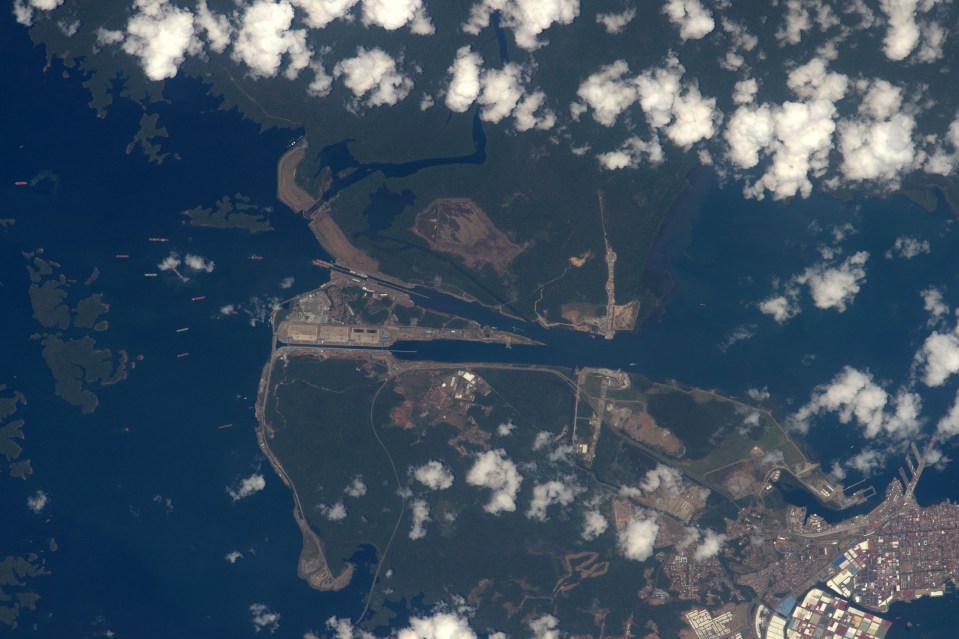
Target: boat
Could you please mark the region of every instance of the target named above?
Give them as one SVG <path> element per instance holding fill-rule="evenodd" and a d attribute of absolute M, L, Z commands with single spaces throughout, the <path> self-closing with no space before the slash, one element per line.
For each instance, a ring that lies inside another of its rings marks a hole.
<path fill-rule="evenodd" d="M 190 354 L 188 352 L 184 352 L 177 355 L 177 358 L 181 358 L 186 357 Z"/>
<path fill-rule="evenodd" d="M 189 327 L 183 327 L 185 328 L 180 328 L 176 330 L 177 333 L 181 333 L 184 332 L 189 331 Z"/>
<path fill-rule="evenodd" d="M 156 273 L 144 273 L 144 276 L 147 277 L 156 277 L 159 275 Z"/>
<path fill-rule="evenodd" d="M 234 425 L 231 423 L 226 423 L 228 424 L 223 424 L 219 426 L 218 425 L 218 429 L 224 429 L 232 427 Z"/>
<path fill-rule="evenodd" d="M 151 237 L 147 239 L 151 242 L 168 242 L 169 240 L 168 238 L 162 237 Z"/>
<path fill-rule="evenodd" d="M 262 260 L 263 258 L 262 256 L 254 254 L 251 254 L 248 259 L 256 261 Z"/>
<path fill-rule="evenodd" d="M 314 259 L 311 263 L 315 266 L 325 268 L 331 268 L 334 266 L 331 263 L 321 259 Z"/>
<path fill-rule="evenodd" d="M 205 299 L 207 297 L 202 295 L 200 296 L 195 296 L 191 298 L 193 302 L 194 301 L 200 301 Z"/>
<path fill-rule="evenodd" d="M 126 254 L 118 254 L 114 257 L 116 257 L 116 259 L 128 259 L 130 255 Z"/>
<path fill-rule="evenodd" d="M 26 181 L 16 181 L 14 184 L 19 187 L 22 186 L 26 186 L 30 183 Z"/>

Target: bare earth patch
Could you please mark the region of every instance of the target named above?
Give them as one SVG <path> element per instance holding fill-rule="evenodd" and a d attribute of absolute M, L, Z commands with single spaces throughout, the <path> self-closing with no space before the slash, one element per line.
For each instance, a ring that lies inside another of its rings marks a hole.
<path fill-rule="evenodd" d="M 444 198 L 433 201 L 417 215 L 412 231 L 427 241 L 432 249 L 461 257 L 469 268 L 478 269 L 489 263 L 497 273 L 505 274 L 508 266 L 528 245 L 515 245 L 503 232 L 496 228 L 485 212 L 472 200 L 464 198 Z"/>

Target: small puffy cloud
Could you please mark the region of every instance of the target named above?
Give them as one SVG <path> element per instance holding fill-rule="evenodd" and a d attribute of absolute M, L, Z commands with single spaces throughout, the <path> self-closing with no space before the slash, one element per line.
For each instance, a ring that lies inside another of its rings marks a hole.
<path fill-rule="evenodd" d="M 903 170 L 911 168 L 916 158 L 916 153 L 912 137 L 915 122 L 912 116 L 900 113 L 887 120 L 869 122 L 857 121 L 847 121 L 840 124 L 839 131 L 839 149 L 843 159 L 840 168 L 845 178 L 856 181 L 871 180 L 882 180 L 893 185 L 898 184 L 898 179 Z"/>
<path fill-rule="evenodd" d="M 816 307 L 822 309 L 835 309 L 841 312 L 845 311 L 848 304 L 852 302 L 865 281 L 866 273 L 864 267 L 869 257 L 869 253 L 865 251 L 859 251 L 838 264 L 821 263 L 808 268 L 802 274 L 795 278 L 797 283 L 808 286 Z"/>
<path fill-rule="evenodd" d="M 647 471 L 640 483 L 640 488 L 647 493 L 652 493 L 657 492 L 665 497 L 675 497 L 683 490 L 684 486 L 681 472 L 677 469 L 659 462 L 655 467 Z"/>
<path fill-rule="evenodd" d="M 296 279 L 292 276 L 289 276 L 282 279 L 279 284 L 281 289 L 288 289 L 292 287 Z"/>
<path fill-rule="evenodd" d="M 209 9 L 205 0 L 200 0 L 197 5 L 197 12 L 195 18 L 195 25 L 204 32 L 210 49 L 216 53 L 223 53 L 229 45 L 232 37 L 233 29 L 228 18 L 214 13 Z"/>
<path fill-rule="evenodd" d="M 884 52 L 887 58 L 894 61 L 900 61 L 906 58 L 915 48 L 919 42 L 920 36 L 920 31 L 916 16 L 920 0 L 880 0 L 880 9 L 886 15 L 888 27 L 884 41 Z"/>
<path fill-rule="evenodd" d="M 245 498 L 263 490 L 266 484 L 264 476 L 258 473 L 254 473 L 247 477 L 242 479 L 234 486 L 227 487 L 226 491 L 230 495 L 234 502 Z"/>
<path fill-rule="evenodd" d="M 210 273 L 215 269 L 215 264 L 213 260 L 209 260 L 201 256 L 189 253 L 184 256 L 183 261 L 186 266 L 195 271 L 200 271 Z"/>
<path fill-rule="evenodd" d="M 223 305 L 219 310 L 220 313 L 227 316 L 236 314 L 236 306 L 232 304 Z"/>
<path fill-rule="evenodd" d="M 338 19 L 348 18 L 351 9 L 357 4 L 359 0 L 290 0 L 291 4 L 306 13 L 305 24 L 311 29 L 321 29 Z"/>
<path fill-rule="evenodd" d="M 557 504 L 563 506 L 568 506 L 583 489 L 570 477 L 565 482 L 554 480 L 534 485 L 532 499 L 526 514 L 527 518 L 543 521 L 547 520 L 547 510 L 550 505 Z"/>
<path fill-rule="evenodd" d="M 362 99 L 367 106 L 393 105 L 407 97 L 413 86 L 412 81 L 398 70 L 397 61 L 383 50 L 377 47 L 368 50 L 358 46 L 355 57 L 344 59 L 337 63 L 333 71 L 333 77 L 342 78 L 345 85 L 353 94 L 357 100 Z"/>
<path fill-rule="evenodd" d="M 733 93 L 733 101 L 738 105 L 742 105 L 749 104 L 755 101 L 755 97 L 758 92 L 758 82 L 751 78 L 735 82 Z"/>
<path fill-rule="evenodd" d="M 35 514 L 40 514 L 46 507 L 49 501 L 49 497 L 47 493 L 42 490 L 38 490 L 37 492 L 27 498 L 27 506 L 29 510 Z"/>
<path fill-rule="evenodd" d="M 935 387 L 942 386 L 951 376 L 959 371 L 959 326 L 950 332 L 934 332 L 926 338 L 921 348 L 916 354 L 915 359 L 922 371 L 922 380 L 928 387 Z"/>
<path fill-rule="evenodd" d="M 700 543 L 697 545 L 693 553 L 693 559 L 696 561 L 702 561 L 716 556 L 721 550 L 728 537 L 711 529 L 707 529 L 702 533 Z"/>
<path fill-rule="evenodd" d="M 96 30 L 96 40 L 98 45 L 105 46 L 115 45 L 123 42 L 125 36 L 122 31 L 109 30 L 101 27 Z"/>
<path fill-rule="evenodd" d="M 580 7 L 579 0 L 480 0 L 472 7 L 467 23 L 463 25 L 463 31 L 476 36 L 481 30 L 489 25 L 491 16 L 498 11 L 501 17 L 501 26 L 512 29 L 516 45 L 528 51 L 536 50 L 546 43 L 538 37 L 554 24 L 569 25 L 579 15 Z"/>
<path fill-rule="evenodd" d="M 362 475 L 356 475 L 348 486 L 344 489 L 344 493 L 351 497 L 358 498 L 364 496 L 367 492 L 367 487 L 363 479 Z"/>
<path fill-rule="evenodd" d="M 909 260 L 920 255 L 930 253 L 931 247 L 928 240 L 920 240 L 917 238 L 909 236 L 901 236 L 895 239 L 893 246 L 885 252 L 885 256 L 888 260 L 894 257 L 900 257 Z"/>
<path fill-rule="evenodd" d="M 315 97 L 325 97 L 331 92 L 334 78 L 326 72 L 324 65 L 319 61 L 315 61 L 310 64 L 310 69 L 314 72 L 314 77 L 307 88 L 308 95 Z"/>
<path fill-rule="evenodd" d="M 629 559 L 642 562 L 652 556 L 656 539 L 659 531 L 659 526 L 655 514 L 637 513 L 618 534 L 618 547 L 625 557 Z"/>
<path fill-rule="evenodd" d="M 426 536 L 426 524 L 431 521 L 429 504 L 424 499 L 416 499 L 411 502 L 412 525 L 408 536 L 412 540 L 417 540 Z"/>
<path fill-rule="evenodd" d="M 871 475 L 882 468 L 885 462 L 886 456 L 884 452 L 874 448 L 864 448 L 854 456 L 846 461 L 845 465 L 865 475 Z"/>
<path fill-rule="evenodd" d="M 409 24 L 412 32 L 417 35 L 431 35 L 436 31 L 428 17 L 422 0 L 363 0 L 362 19 L 364 26 L 377 25 L 389 31 L 393 31 Z"/>
<path fill-rule="evenodd" d="M 482 105 L 481 118 L 485 121 L 497 123 L 511 114 L 523 95 L 522 74 L 520 66 L 515 63 L 508 63 L 501 69 L 490 70 L 483 74 L 481 83 L 482 91 L 477 101 Z"/>
<path fill-rule="evenodd" d="M 869 440 L 883 434 L 900 439 L 916 434 L 920 427 L 921 402 L 918 395 L 903 389 L 899 390 L 894 398 L 890 398 L 886 390 L 877 384 L 870 373 L 847 366 L 828 384 L 817 387 L 813 392 L 809 401 L 790 417 L 790 426 L 801 432 L 807 432 L 812 418 L 825 413 L 836 413 L 841 424 L 857 423 L 863 430 L 863 435 Z M 887 410 L 891 404 L 893 410 Z"/>
<path fill-rule="evenodd" d="M 629 8 L 619 13 L 601 13 L 596 15 L 596 22 L 603 25 L 607 33 L 612 34 L 620 34 L 630 22 L 635 18 L 636 12 L 635 8 Z"/>
<path fill-rule="evenodd" d="M 348 513 L 343 501 L 339 501 L 331 506 L 326 504 L 319 504 L 318 508 L 322 516 L 323 516 L 330 521 L 341 521 L 347 517 Z"/>
<path fill-rule="evenodd" d="M 450 79 L 445 101 L 446 107 L 455 112 L 465 112 L 475 101 L 480 93 L 480 74 L 482 69 L 483 59 L 479 54 L 472 51 L 469 46 L 459 48 L 453 64 L 449 69 Z"/>
<path fill-rule="evenodd" d="M 781 324 L 796 316 L 800 313 L 800 308 L 794 297 L 783 295 L 774 295 L 758 303 L 757 308 L 763 313 L 772 317 L 777 322 Z"/>
<path fill-rule="evenodd" d="M 255 630 L 258 634 L 262 630 L 266 630 L 271 634 L 275 633 L 279 627 L 280 614 L 273 611 L 265 604 L 255 603 L 250 605 L 249 609 L 252 616 L 252 622 Z"/>
<path fill-rule="evenodd" d="M 671 22 L 680 29 L 680 36 L 683 41 L 703 38 L 714 29 L 715 23 L 710 12 L 705 8 L 699 0 L 667 0 L 662 11 L 667 15 Z"/>
<path fill-rule="evenodd" d="M 172 252 L 156 266 L 162 271 L 172 271 L 178 268 L 182 263 L 177 253 Z"/>
<path fill-rule="evenodd" d="M 136 12 L 126 25 L 126 36 L 123 46 L 125 52 L 140 58 L 140 62 L 146 76 L 154 82 L 174 77 L 187 54 L 198 54 L 203 48 L 195 34 L 194 17 L 190 11 L 169 4 L 167 0 L 136 0 L 135 5 Z"/>
<path fill-rule="evenodd" d="M 941 318 L 949 313 L 949 307 L 945 302 L 941 290 L 931 287 L 920 292 L 924 304 L 924 308 L 930 315 L 930 324 L 933 325 Z"/>
<path fill-rule="evenodd" d="M 416 480 L 428 488 L 435 490 L 444 490 L 450 488 L 454 481 L 454 475 L 441 462 L 434 460 L 430 460 L 413 471 L 413 475 Z"/>
<path fill-rule="evenodd" d="M 876 79 L 870 85 L 859 108 L 859 113 L 877 120 L 884 120 L 898 113 L 902 105 L 902 90 L 883 79 Z"/>
<path fill-rule="evenodd" d="M 504 437 L 511 435 L 516 426 L 509 418 L 506 422 L 502 423 L 497 426 L 497 434 Z"/>
<path fill-rule="evenodd" d="M 546 614 L 527 622 L 531 632 L 531 639 L 559 639 L 560 633 L 558 626 L 558 619 L 552 615 Z"/>
<path fill-rule="evenodd" d="M 293 7 L 285 0 L 274 2 L 270 0 L 256 0 L 253 4 L 249 5 L 242 14 L 239 31 L 233 46 L 232 58 L 236 61 L 246 64 L 254 78 L 276 76 L 285 56 L 289 59 L 284 76 L 292 80 L 310 63 L 311 53 L 306 44 L 306 31 L 301 29 L 291 29 L 294 13 Z"/>
<path fill-rule="evenodd" d="M 724 137 L 728 145 L 727 156 L 737 167 L 749 169 L 755 167 L 760 161 L 760 152 L 770 146 L 776 135 L 776 123 L 773 110 L 768 104 L 754 107 L 748 106 L 740 106 L 729 119 L 724 133 Z"/>
<path fill-rule="evenodd" d="M 494 449 L 477 455 L 474 463 L 467 475 L 466 481 L 471 485 L 488 488 L 492 494 L 483 509 L 492 514 L 497 514 L 504 511 L 511 512 L 516 511 L 516 497 L 523 478 L 518 471 L 515 465 L 503 449 Z"/>
<path fill-rule="evenodd" d="M 236 550 L 234 550 L 225 555 L 225 560 L 231 564 L 235 564 L 238 560 L 243 558 L 244 556 L 242 553 Z"/>
<path fill-rule="evenodd" d="M 581 536 L 584 540 L 588 541 L 594 539 L 605 532 L 608 527 L 608 521 L 604 515 L 598 510 L 593 510 L 585 511 L 584 520 Z"/>
<path fill-rule="evenodd" d="M 628 76 L 629 72 L 629 65 L 623 60 L 618 60 L 611 64 L 604 66 L 597 72 L 589 76 L 578 88 L 577 95 L 591 108 L 594 120 L 603 125 L 609 127 L 614 125 L 619 115 L 632 105 L 638 98 L 638 90 L 634 80 Z"/>
<path fill-rule="evenodd" d="M 959 393 L 957 393 L 955 400 L 947 414 L 942 417 L 937 424 L 937 433 L 947 438 L 951 438 L 959 434 Z"/>
<path fill-rule="evenodd" d="M 639 166 L 642 162 L 647 161 L 653 164 L 661 164 L 664 160 L 664 154 L 658 136 L 654 136 L 649 140 L 644 140 L 637 136 L 632 136 L 624 141 L 616 151 L 602 153 L 597 155 L 597 159 L 601 166 L 608 170 L 613 170 Z"/>
<path fill-rule="evenodd" d="M 13 11 L 16 21 L 25 26 L 31 26 L 33 22 L 34 10 L 47 11 L 51 11 L 63 4 L 64 0 L 14 0 L 13 5 Z"/>
<path fill-rule="evenodd" d="M 409 626 L 398 631 L 395 639 L 477 639 L 477 635 L 469 625 L 467 618 L 458 614 L 446 612 L 440 612 L 428 617 L 410 617 Z"/>

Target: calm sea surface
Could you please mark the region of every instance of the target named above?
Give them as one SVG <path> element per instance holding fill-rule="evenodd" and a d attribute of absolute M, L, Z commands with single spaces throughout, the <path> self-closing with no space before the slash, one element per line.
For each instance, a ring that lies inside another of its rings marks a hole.
<path fill-rule="evenodd" d="M 60 64 L 43 73 L 43 51 L 32 49 L 24 31 L 5 15 L 0 22 L 0 46 L 10 60 L 7 83 L 17 98 L 0 101 L 0 216 L 17 218 L 16 227 L 0 233 L 0 381 L 27 394 L 24 457 L 33 460 L 34 474 L 25 482 L 3 479 L 0 555 L 40 551 L 54 537 L 60 550 L 42 552 L 51 575 L 31 582 L 42 596 L 36 612 L 23 612 L 17 636 L 37 625 L 43 637 L 93 637 L 111 630 L 119 637 L 232 637 L 253 635 L 249 606 L 260 603 L 281 615 L 278 636 L 300 637 L 332 616 L 358 613 L 369 578 L 336 595 L 311 592 L 294 574 L 301 541 L 291 516 L 292 499 L 260 455 L 253 434 L 253 405 L 259 373 L 269 351 L 269 330 L 260 320 L 270 303 L 322 284 L 325 276 L 309 262 L 324 255 L 299 219 L 274 200 L 275 161 L 296 134 L 289 131 L 262 133 L 235 113 L 217 111 L 196 83 L 181 79 L 170 84 L 171 103 L 157 109 L 171 136 L 162 146 L 183 158 L 151 166 L 139 151 L 125 155 L 142 113 L 122 100 L 111 106 L 109 118 L 97 119 L 75 72 L 64 81 Z M 676 284 L 666 309 L 639 333 L 608 342 L 578 334 L 517 327 L 549 344 L 546 348 L 510 348 L 438 343 L 417 346 L 413 357 L 620 367 L 735 394 L 766 387 L 785 415 L 846 365 L 867 369 L 894 388 L 908 377 L 914 352 L 928 332 L 919 291 L 930 285 L 944 287 L 947 303 L 959 304 L 956 282 L 959 237 L 946 210 L 929 213 L 900 198 L 844 203 L 820 196 L 788 205 L 743 200 L 736 185 L 721 188 L 702 173 L 677 205 L 660 239 L 655 267 L 671 272 Z M 98 345 L 144 356 L 128 379 L 115 387 L 96 389 L 102 404 L 88 417 L 57 399 L 37 342 L 27 339 L 40 328 L 29 309 L 24 252 L 42 248 L 67 276 L 82 282 L 95 266 L 102 273 L 93 286 L 111 306 L 109 331 L 97 335 Z M 781 326 L 757 311 L 754 303 L 773 293 L 773 279 L 787 280 L 818 260 L 822 245 L 870 253 L 867 282 L 846 312 L 816 310 L 806 294 L 801 315 Z M 179 211 L 240 191 L 261 206 L 275 208 L 273 232 L 260 234 L 186 227 Z M 959 611 L 953 597 L 893 608 L 894 637 L 953 637 Z M 856 428 L 822 420 L 808 436 L 809 446 L 825 465 L 848 458 L 863 443 Z M 170 251 L 193 252 L 216 261 L 216 269 L 183 283 L 170 274 L 144 279 Z M 924 504 L 956 497 L 959 474 L 952 465 L 942 472 L 929 471 L 918 492 Z M 884 258 L 884 252 L 904 233 L 930 242 L 932 252 L 909 261 Z M 267 478 L 265 491 L 234 503 L 225 488 L 261 469 Z M 923 394 L 925 413 L 934 424 L 956 393 L 953 384 Z M 44 190 L 11 186 L 46 169 L 58 176 L 57 187 Z M 40 517 L 26 510 L 25 499 L 41 488 L 51 501 Z M 873 481 L 880 492 L 895 471 L 895 463 Z M 431 304 L 456 311 L 456 302 L 436 298 Z M 244 556 L 232 565 L 223 558 L 235 549 Z M 838 243 L 832 229 L 852 227 Z M 169 237 L 167 244 L 147 242 L 149 236 Z M 368 551 L 357 558 L 362 566 L 372 559 Z M 235 316 L 219 312 L 232 303 Z"/>

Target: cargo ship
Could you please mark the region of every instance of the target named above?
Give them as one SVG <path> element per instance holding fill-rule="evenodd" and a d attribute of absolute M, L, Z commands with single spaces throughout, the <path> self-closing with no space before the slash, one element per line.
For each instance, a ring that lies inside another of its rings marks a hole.
<path fill-rule="evenodd" d="M 315 266 L 325 268 L 331 268 L 334 266 L 331 263 L 321 259 L 314 259 L 311 263 Z"/>
<path fill-rule="evenodd" d="M 27 186 L 29 183 L 26 181 L 16 181 L 14 184 L 19 187 L 22 186 Z"/>
<path fill-rule="evenodd" d="M 188 352 L 184 352 L 177 355 L 177 358 L 181 358 L 186 357 L 190 354 Z"/>
<path fill-rule="evenodd" d="M 191 298 L 193 302 L 194 301 L 200 301 L 205 299 L 207 297 L 202 295 L 200 296 L 195 296 Z"/>
<path fill-rule="evenodd" d="M 116 254 L 116 259 L 128 259 L 130 255 L 126 254 Z"/>
<path fill-rule="evenodd" d="M 259 261 L 263 259 L 263 257 L 259 255 L 253 254 L 251 255 L 250 255 L 248 259 L 256 261 Z"/>
<path fill-rule="evenodd" d="M 176 330 L 177 333 L 181 333 L 184 332 L 189 331 L 189 328 L 187 327 L 183 327 L 185 328 L 180 328 Z"/>
<path fill-rule="evenodd" d="M 144 277 L 156 277 L 159 275 L 156 273 L 144 273 Z"/>
<path fill-rule="evenodd" d="M 151 242 L 159 242 L 164 243 L 169 241 L 169 239 L 164 237 L 150 237 L 147 239 Z"/>

